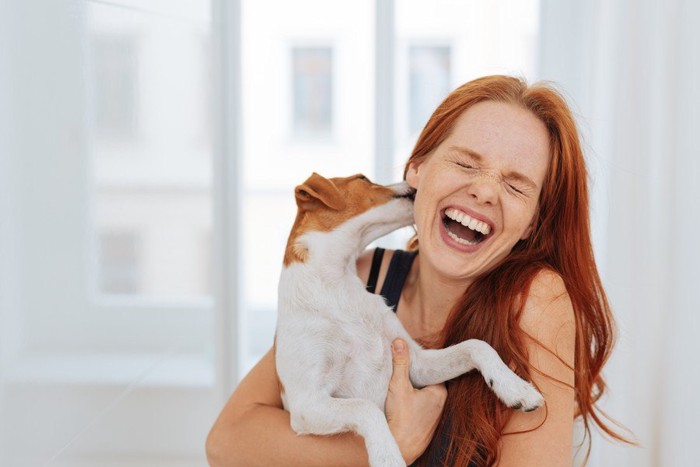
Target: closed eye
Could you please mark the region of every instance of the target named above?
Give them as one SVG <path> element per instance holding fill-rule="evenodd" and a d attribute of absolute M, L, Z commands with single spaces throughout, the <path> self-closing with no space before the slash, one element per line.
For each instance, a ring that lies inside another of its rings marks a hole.
<path fill-rule="evenodd" d="M 476 167 L 468 163 L 456 162 L 457 165 L 463 168 L 468 169 L 472 169 L 470 170 L 476 169 Z"/>
<path fill-rule="evenodd" d="M 508 184 L 509 188 L 518 193 L 523 194 L 523 192 L 513 185 L 512 184 Z"/>
<path fill-rule="evenodd" d="M 524 188 L 519 186 L 512 183 L 506 182 L 507 187 L 512 191 L 519 195 L 527 195 L 526 191 L 528 191 Z"/>

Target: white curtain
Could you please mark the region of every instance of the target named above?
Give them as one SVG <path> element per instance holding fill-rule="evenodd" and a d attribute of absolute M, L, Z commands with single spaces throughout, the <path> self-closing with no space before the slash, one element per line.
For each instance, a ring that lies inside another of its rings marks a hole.
<path fill-rule="evenodd" d="M 611 390 L 603 405 L 609 414 L 631 429 L 641 445 L 637 449 L 610 443 L 596 436 L 589 466 L 655 466 L 688 467 L 700 465 L 698 417 L 700 413 L 700 343 L 697 314 L 700 310 L 700 285 L 697 281 L 700 258 L 700 184 L 700 152 L 698 143 L 700 94 L 697 75 L 700 70 L 700 3 L 689 0 L 614 0 L 574 1 L 542 0 L 540 73 L 543 78 L 559 83 L 575 107 L 585 141 L 593 192 L 592 217 L 596 255 L 619 327 L 618 344 L 605 372 Z"/>

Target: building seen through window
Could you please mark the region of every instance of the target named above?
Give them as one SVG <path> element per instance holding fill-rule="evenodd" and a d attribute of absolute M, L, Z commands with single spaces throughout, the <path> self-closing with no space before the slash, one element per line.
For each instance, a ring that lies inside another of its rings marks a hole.
<path fill-rule="evenodd" d="M 122 231 L 107 231 L 101 233 L 99 245 L 100 254 L 99 261 L 102 267 L 100 269 L 99 288 L 100 292 L 111 295 L 136 294 L 141 293 L 142 277 L 142 245 L 141 240 L 136 232 Z"/>
<path fill-rule="evenodd" d="M 137 41 L 135 37 L 127 33 L 96 33 L 89 43 L 91 47 L 90 63 L 92 64 L 92 95 L 94 102 L 94 122 L 97 132 L 104 137 L 119 138 L 133 138 L 137 131 L 137 126 L 138 58 Z"/>
<path fill-rule="evenodd" d="M 333 50 L 329 47 L 292 47 L 292 58 L 293 113 L 294 131 L 296 135 L 307 136 L 321 136 L 329 134 L 332 130 L 333 118 Z"/>
<path fill-rule="evenodd" d="M 410 45 L 409 50 L 409 64 L 408 75 L 409 85 L 410 131 L 413 135 L 421 130 L 436 107 L 451 90 L 451 48 L 447 46 L 432 46 Z"/>
<path fill-rule="evenodd" d="M 119 295 L 124 306 L 141 303 L 170 303 L 208 298 L 211 293 L 211 245 L 203 245 L 202 233 L 212 231 L 212 137 L 211 58 L 212 50 L 209 23 L 203 20 L 208 2 L 192 2 L 170 6 L 169 14 L 149 14 L 115 4 L 88 3 L 87 12 L 89 33 L 87 39 L 88 115 L 93 117 L 89 132 L 92 182 L 91 209 L 94 237 L 95 272 L 98 295 Z"/>

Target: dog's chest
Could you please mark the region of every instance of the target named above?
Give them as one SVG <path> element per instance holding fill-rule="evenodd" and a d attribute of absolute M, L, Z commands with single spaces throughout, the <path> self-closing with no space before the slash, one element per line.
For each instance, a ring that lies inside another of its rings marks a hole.
<path fill-rule="evenodd" d="M 329 342 L 341 343 L 339 351 L 328 368 L 329 381 L 337 380 L 338 384 L 330 390 L 335 397 L 359 397 L 373 400 L 379 405 L 383 407 L 383 401 L 386 396 L 386 385 L 391 373 L 391 362 L 390 343 L 381 331 L 382 326 L 379 320 L 344 322 L 342 326 L 336 326 L 331 334 Z"/>
<path fill-rule="evenodd" d="M 316 371 L 309 369 L 312 374 L 319 370 L 319 377 L 328 392 L 337 397 L 359 397 L 372 400 L 382 408 L 391 372 L 391 360 L 390 339 L 385 334 L 387 313 L 391 313 L 381 297 L 369 294 L 362 288 L 349 286 L 329 288 L 301 286 L 287 287 L 281 286 L 280 291 L 280 313 L 278 317 L 278 340 L 292 339 L 305 356 L 297 355 L 297 370 L 300 360 L 310 363 L 316 361 Z M 285 295 L 285 289 L 292 294 Z"/>

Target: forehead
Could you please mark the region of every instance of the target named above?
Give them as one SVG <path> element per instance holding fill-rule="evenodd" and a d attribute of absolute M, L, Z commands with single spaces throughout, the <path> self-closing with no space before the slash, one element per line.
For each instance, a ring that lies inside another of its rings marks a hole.
<path fill-rule="evenodd" d="M 474 105 L 461 114 L 456 121 L 451 133 L 441 146 L 448 147 L 454 146 L 470 150 L 481 155 L 490 163 L 519 171 L 532 178 L 541 186 L 550 159 L 549 135 L 544 123 L 528 110 L 514 104 L 486 101 Z"/>

